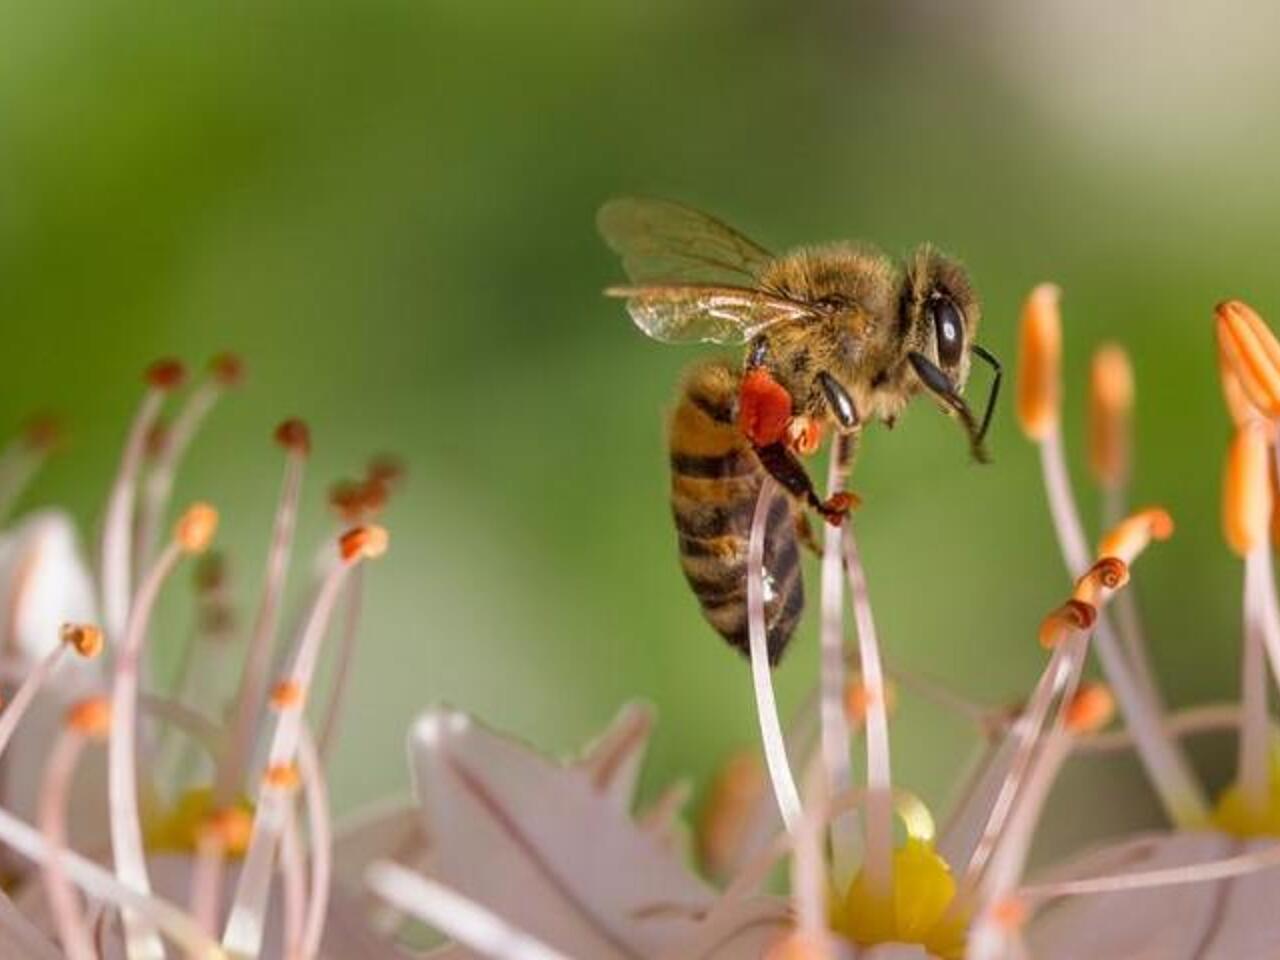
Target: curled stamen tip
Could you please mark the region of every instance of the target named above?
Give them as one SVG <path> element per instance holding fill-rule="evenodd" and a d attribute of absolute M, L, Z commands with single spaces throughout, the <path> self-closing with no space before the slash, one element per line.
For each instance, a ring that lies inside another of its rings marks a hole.
<path fill-rule="evenodd" d="M 1105 556 L 1100 559 L 1077 581 L 1072 598 L 1097 607 L 1102 601 L 1103 591 L 1113 591 L 1121 588 L 1128 583 L 1130 575 L 1128 565 L 1117 557 Z"/>
<path fill-rule="evenodd" d="M 1241 300 L 1229 300 L 1218 304 L 1215 310 L 1217 334 L 1222 365 L 1234 374 L 1249 401 L 1268 417 L 1280 416 L 1280 343 L 1255 310 Z M 1233 405 L 1228 389 L 1228 405 Z"/>
<path fill-rule="evenodd" d="M 1039 634 L 1040 645 L 1047 649 L 1052 649 L 1070 632 L 1090 629 L 1097 618 L 1097 608 L 1088 602 L 1072 598 L 1048 615 L 1042 623 Z"/>
<path fill-rule="evenodd" d="M 265 785 L 272 788 L 285 790 L 296 788 L 300 782 L 300 776 L 297 766 L 292 763 L 273 764 L 265 771 L 263 779 Z"/>
<path fill-rule="evenodd" d="M 381 556 L 388 548 L 389 538 L 386 528 L 376 525 L 366 525 L 351 529 L 341 536 L 339 542 L 339 549 L 342 559 L 350 564 L 361 559 L 369 559 Z"/>
<path fill-rule="evenodd" d="M 282 447 L 291 452 L 303 455 L 309 454 L 311 447 L 310 431 L 305 421 L 298 418 L 290 418 L 280 423 L 274 433 L 275 440 Z"/>
<path fill-rule="evenodd" d="M 1038 441 L 1044 439 L 1056 426 L 1059 415 L 1060 393 L 1061 323 L 1059 305 L 1061 290 L 1054 284 L 1044 283 L 1034 288 L 1026 301 L 1022 312 L 1017 383 L 1017 411 L 1020 424 L 1028 437 Z"/>
<path fill-rule="evenodd" d="M 80 623 L 63 623 L 60 628 L 60 638 L 63 643 L 74 648 L 79 655 L 86 658 L 96 657 L 102 650 L 104 645 L 103 631 L 95 625 Z"/>
<path fill-rule="evenodd" d="M 111 723 L 111 710 L 109 700 L 101 695 L 81 700 L 71 706 L 66 713 L 65 719 L 68 727 L 83 736 L 102 740 L 109 734 Z"/>
<path fill-rule="evenodd" d="M 1128 475 L 1130 454 L 1128 425 L 1134 397 L 1134 383 L 1132 370 L 1126 350 L 1116 344 L 1108 344 L 1096 351 L 1091 364 L 1089 406 L 1089 453 L 1090 465 L 1098 482 L 1105 487 L 1114 488 L 1123 484 Z"/>
<path fill-rule="evenodd" d="M 186 373 L 185 367 L 179 360 L 167 358 L 154 362 L 147 370 L 145 376 L 146 382 L 156 389 L 166 391 L 177 389 L 185 381 Z"/>
<path fill-rule="evenodd" d="M 302 702 L 304 694 L 303 688 L 298 682 L 291 680 L 284 680 L 276 684 L 272 691 L 270 700 L 273 708 L 277 710 L 283 710 L 299 706 Z"/>
<path fill-rule="evenodd" d="M 218 522 L 218 514 L 216 509 L 207 503 L 198 502 L 187 509 L 179 519 L 175 528 L 174 537 L 181 549 L 187 553 L 200 553 L 207 549 L 216 533 Z"/>
<path fill-rule="evenodd" d="M 216 811 L 207 818 L 203 826 L 206 836 L 221 847 L 225 853 L 234 856 L 242 855 L 248 848 L 252 833 L 253 818 L 249 811 L 241 807 L 232 806 Z"/>
<path fill-rule="evenodd" d="M 244 364 L 242 358 L 237 354 L 230 352 L 224 352 L 216 355 L 209 361 L 209 374 L 220 385 L 224 387 L 233 387 L 238 385 L 242 382 L 244 375 Z"/>
<path fill-rule="evenodd" d="M 848 681 L 845 688 L 844 703 L 847 716 L 852 723 L 860 725 L 864 722 L 869 710 L 882 702 L 887 712 L 892 713 L 896 707 L 897 698 L 896 689 L 893 684 L 887 684 L 881 689 L 869 687 L 860 676 L 855 676 Z"/>
<path fill-rule="evenodd" d="M 773 944 L 764 955 L 764 960 L 834 960 L 836 955 L 826 939 L 804 934 L 797 931 L 788 934 Z"/>
<path fill-rule="evenodd" d="M 1241 556 L 1246 555 L 1267 537 L 1272 513 L 1272 492 L 1268 451 L 1268 440 L 1262 424 L 1250 423 L 1238 429 L 1228 451 L 1223 488 L 1223 534 L 1231 549 Z"/>
<path fill-rule="evenodd" d="M 996 901 L 990 908 L 990 916 L 993 923 L 1001 930 L 1011 933 L 1020 930 L 1026 922 L 1028 913 L 1025 901 L 1015 896 L 1008 896 Z"/>
<path fill-rule="evenodd" d="M 1151 507 L 1140 511 L 1123 520 L 1109 531 L 1100 542 L 1098 553 L 1100 557 L 1115 557 L 1130 565 L 1137 555 L 1142 552 L 1151 541 L 1163 541 L 1169 539 L 1174 531 L 1174 523 L 1168 511 L 1158 507 Z"/>
<path fill-rule="evenodd" d="M 1115 702 L 1112 692 L 1106 684 L 1099 682 L 1083 682 L 1065 708 L 1064 717 L 1064 725 L 1068 731 L 1077 734 L 1092 734 L 1102 729 L 1110 723 L 1115 713 Z"/>

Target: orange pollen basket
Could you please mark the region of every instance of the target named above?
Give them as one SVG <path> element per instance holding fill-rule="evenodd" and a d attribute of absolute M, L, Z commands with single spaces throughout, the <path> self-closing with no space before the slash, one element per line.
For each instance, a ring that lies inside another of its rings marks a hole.
<path fill-rule="evenodd" d="M 784 440 L 792 413 L 792 397 L 765 369 L 757 368 L 747 373 L 741 384 L 739 407 L 739 429 L 756 446 L 765 446 Z"/>

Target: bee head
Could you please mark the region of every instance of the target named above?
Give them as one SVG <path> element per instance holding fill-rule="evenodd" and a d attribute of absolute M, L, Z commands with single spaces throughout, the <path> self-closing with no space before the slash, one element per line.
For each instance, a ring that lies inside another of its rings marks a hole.
<path fill-rule="evenodd" d="M 980 318 L 980 306 L 965 269 L 959 262 L 944 255 L 928 244 L 917 249 L 907 262 L 900 307 L 901 328 L 909 348 L 929 358 L 950 380 L 958 391 L 963 390 L 969 374 L 971 348 L 976 336 Z"/>

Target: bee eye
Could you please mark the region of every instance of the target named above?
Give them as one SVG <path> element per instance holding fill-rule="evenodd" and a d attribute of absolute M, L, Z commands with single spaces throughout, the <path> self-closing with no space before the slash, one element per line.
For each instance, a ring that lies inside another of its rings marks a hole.
<path fill-rule="evenodd" d="M 964 342 L 964 326 L 961 312 L 954 302 L 944 296 L 938 295 L 929 301 L 928 306 L 935 328 L 939 360 L 944 367 L 953 367 L 959 363 L 962 355 Z"/>

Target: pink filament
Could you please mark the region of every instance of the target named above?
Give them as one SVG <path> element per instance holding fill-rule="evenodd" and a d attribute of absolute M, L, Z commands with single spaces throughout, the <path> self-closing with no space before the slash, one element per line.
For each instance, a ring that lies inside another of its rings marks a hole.
<path fill-rule="evenodd" d="M 66 813 L 72 779 L 84 742 L 84 737 L 74 730 L 64 729 L 55 744 L 46 768 L 39 804 L 39 824 L 51 852 L 42 862 L 43 882 L 62 945 L 71 960 L 95 960 L 97 954 L 74 890 L 67 878 L 62 853 L 67 844 Z"/>

